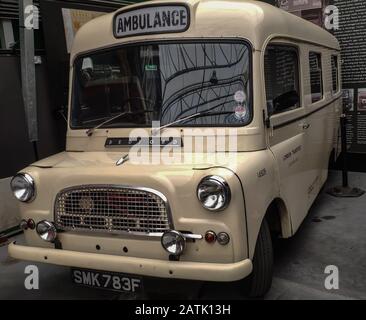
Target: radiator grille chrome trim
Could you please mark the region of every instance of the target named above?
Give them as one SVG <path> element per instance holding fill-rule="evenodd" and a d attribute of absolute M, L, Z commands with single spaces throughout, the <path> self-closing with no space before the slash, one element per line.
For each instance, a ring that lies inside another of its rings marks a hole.
<path fill-rule="evenodd" d="M 141 187 L 135 187 L 115 185 L 81 185 L 64 189 L 58 193 L 55 200 L 54 215 L 56 227 L 60 230 L 83 232 L 94 232 L 112 234 L 122 234 L 148 236 L 152 236 L 163 233 L 174 228 L 172 221 L 170 209 L 167 198 L 161 193 L 153 189 Z"/>

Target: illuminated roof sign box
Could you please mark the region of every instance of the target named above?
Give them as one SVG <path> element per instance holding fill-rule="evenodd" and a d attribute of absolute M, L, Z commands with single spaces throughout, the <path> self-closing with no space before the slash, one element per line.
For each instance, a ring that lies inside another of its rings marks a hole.
<path fill-rule="evenodd" d="M 131 36 L 161 33 L 182 32 L 186 31 L 189 28 L 190 20 L 189 10 L 187 6 L 183 5 L 160 5 L 156 6 L 148 6 L 131 9 L 117 13 L 114 19 L 114 34 L 116 38 Z"/>

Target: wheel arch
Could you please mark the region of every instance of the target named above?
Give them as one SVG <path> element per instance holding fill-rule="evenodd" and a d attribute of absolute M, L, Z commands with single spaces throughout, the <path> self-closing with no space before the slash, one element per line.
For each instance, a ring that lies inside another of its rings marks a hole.
<path fill-rule="evenodd" d="M 264 218 L 266 219 L 269 226 L 270 230 L 274 235 L 279 236 L 283 238 L 290 238 L 293 234 L 292 230 L 291 217 L 284 201 L 280 198 L 274 198 L 268 207 Z"/>

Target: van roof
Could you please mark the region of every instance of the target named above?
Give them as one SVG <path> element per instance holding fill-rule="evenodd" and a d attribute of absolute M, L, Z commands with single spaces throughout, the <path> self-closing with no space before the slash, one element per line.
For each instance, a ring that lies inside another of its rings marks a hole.
<path fill-rule="evenodd" d="M 269 39 L 277 37 L 297 39 L 337 50 L 341 50 L 336 38 L 327 31 L 310 22 L 264 2 L 248 0 L 178 0 L 173 2 L 169 0 L 155 0 L 141 3 L 122 8 L 116 11 L 121 12 L 127 9 L 142 7 L 148 5 L 169 3 L 186 4 L 190 7 L 191 24 L 187 31 L 180 33 L 174 33 L 142 35 L 118 39 L 114 37 L 113 28 L 113 23 L 116 12 L 104 15 L 93 20 L 84 25 L 77 33 L 71 54 L 71 63 L 77 54 L 93 50 L 131 42 L 161 39 L 205 38 L 211 37 L 216 38 L 226 37 L 235 38 L 244 38 L 250 41 L 256 50 L 262 50 Z"/>

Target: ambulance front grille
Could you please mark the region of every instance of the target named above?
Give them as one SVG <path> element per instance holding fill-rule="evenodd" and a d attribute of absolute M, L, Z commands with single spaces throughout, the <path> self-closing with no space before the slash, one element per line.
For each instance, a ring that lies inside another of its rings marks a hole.
<path fill-rule="evenodd" d="M 58 229 L 64 230 L 113 233 L 124 233 L 148 235 L 158 233 L 162 233 L 172 228 L 170 219 L 168 203 L 165 197 L 155 190 L 144 188 L 131 188 L 129 187 L 88 185 L 70 188 L 63 190 L 57 195 L 55 205 L 55 222 Z"/>

